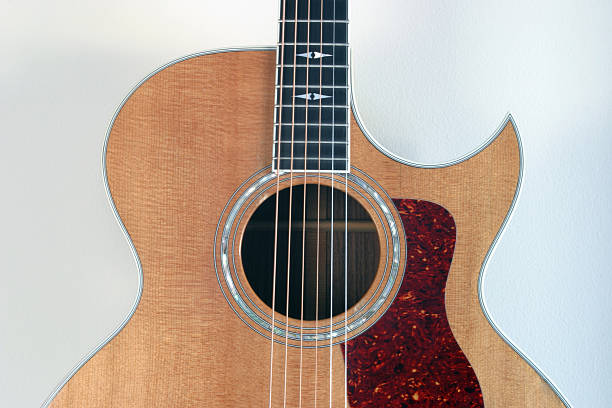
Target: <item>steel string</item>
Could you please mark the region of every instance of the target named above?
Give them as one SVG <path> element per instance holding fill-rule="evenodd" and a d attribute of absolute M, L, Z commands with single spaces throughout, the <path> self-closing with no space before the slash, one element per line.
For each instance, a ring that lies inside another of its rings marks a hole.
<path fill-rule="evenodd" d="M 329 351 L 330 365 L 329 374 L 329 390 L 330 396 L 329 407 L 332 408 L 332 402 L 333 390 L 332 383 L 333 361 L 332 357 L 333 347 L 333 338 L 332 334 L 333 320 L 333 277 L 334 273 L 333 266 L 334 254 L 333 250 L 334 232 L 334 187 L 335 153 L 334 149 L 335 143 L 335 101 L 332 102 L 332 130 L 331 171 L 331 220 L 331 227 L 330 238 L 331 242 L 330 259 L 330 328 Z M 336 3 L 334 0 L 333 9 L 333 38 L 332 43 L 335 44 L 335 33 L 336 11 Z M 335 69 L 332 69 L 332 85 L 335 85 Z M 335 54 L 335 50 L 331 54 Z"/>
<path fill-rule="evenodd" d="M 309 96 L 309 85 L 310 51 L 310 11 L 311 7 L 310 0 L 308 0 L 307 19 L 307 48 L 306 53 L 307 57 L 306 70 L 306 91 L 305 114 L 305 128 L 304 151 L 304 179 L 303 202 L 302 239 L 302 266 L 301 284 L 300 329 L 300 352 L 299 375 L 299 408 L 302 406 L 302 383 L 303 361 L 303 336 L 304 308 L 304 275 L 305 255 L 306 205 L 307 185 L 306 181 L 307 177 L 308 137 L 308 118 Z M 296 28 L 298 23 L 296 18 Z M 296 8 L 297 11 L 297 3 Z"/>
<path fill-rule="evenodd" d="M 322 98 L 319 98 L 319 104 L 318 127 L 318 166 L 317 189 L 317 229 L 316 252 L 316 282 L 315 289 L 316 293 L 315 306 L 315 373 L 314 396 L 314 408 L 317 407 L 318 370 L 318 325 L 319 303 L 319 263 L 320 241 L 320 213 L 321 191 L 321 144 L 322 122 Z M 320 48 L 319 52 L 323 55 L 323 12 L 324 0 L 321 0 L 320 21 Z M 322 66 L 323 57 L 319 57 L 319 95 L 322 95 Z"/>
<path fill-rule="evenodd" d="M 281 33 L 280 44 L 281 48 L 280 57 L 280 61 L 279 106 L 277 138 L 276 143 L 276 170 L 277 174 L 276 183 L 275 208 L 274 246 L 273 265 L 273 277 L 272 300 L 270 348 L 269 396 L 269 408 L 272 408 L 273 374 L 274 360 L 274 340 L 275 318 L 276 279 L 277 271 L 278 226 L 279 210 L 280 174 L 280 152 L 282 136 L 282 111 L 283 88 L 284 58 L 285 46 L 284 42 L 286 21 L 285 23 L 286 5 L 286 0 L 282 0 L 281 9 Z"/>
<path fill-rule="evenodd" d="M 287 407 L 287 378 L 288 356 L 289 311 L 290 291 L 290 265 L 292 218 L 293 175 L 294 171 L 294 148 L 295 126 L 295 107 L 296 85 L 297 42 L 298 14 L 298 1 L 295 1 L 294 32 L 293 51 L 293 73 L 292 96 L 292 111 L 291 134 L 290 169 L 289 203 L 288 224 L 287 276 L 286 281 L 286 306 L 285 315 L 286 319 L 285 326 L 285 352 L 284 375 L 283 408 Z M 283 109 L 281 105 L 279 109 Z"/>

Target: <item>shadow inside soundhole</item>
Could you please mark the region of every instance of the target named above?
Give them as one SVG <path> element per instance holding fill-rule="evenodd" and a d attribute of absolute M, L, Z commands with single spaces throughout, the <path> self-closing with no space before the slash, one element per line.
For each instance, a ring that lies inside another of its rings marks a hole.
<path fill-rule="evenodd" d="M 332 188 L 309 183 L 306 188 L 306 214 L 304 223 L 304 186 L 299 185 L 292 187 L 291 206 L 291 244 L 289 249 L 289 212 L 290 188 L 280 190 L 278 205 L 278 238 L 276 248 L 276 267 L 275 309 L 278 314 L 286 315 L 287 279 L 289 274 L 289 316 L 300 320 L 303 301 L 303 320 L 325 319 L 330 317 L 330 308 L 333 317 L 345 312 L 345 258 L 347 268 L 348 284 L 346 288 L 348 309 L 356 304 L 370 288 L 376 274 L 379 262 L 379 243 L 376 227 L 367 211 L 349 194 L 347 200 L 343 186 L 333 190 L 333 244 L 331 240 Z M 248 281 L 254 291 L 265 304 L 272 308 L 273 275 L 275 251 L 274 235 L 276 222 L 276 193 L 265 201 L 256 209 L 248 223 L 242 240 L 241 253 L 243 267 Z M 302 261 L 304 265 L 304 289 L 302 298 Z M 329 285 L 333 265 L 333 287 Z M 345 205 L 348 210 L 345 223 Z M 289 270 L 287 266 L 289 250 Z M 345 241 L 348 245 L 345 254 Z"/>

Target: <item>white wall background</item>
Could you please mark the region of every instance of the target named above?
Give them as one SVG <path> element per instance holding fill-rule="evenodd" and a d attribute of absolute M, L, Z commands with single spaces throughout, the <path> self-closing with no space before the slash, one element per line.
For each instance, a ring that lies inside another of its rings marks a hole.
<path fill-rule="evenodd" d="M 521 134 L 525 153 L 525 179 L 513 217 L 487 268 L 484 283 L 484 298 L 492 317 L 510 339 L 556 384 L 575 408 L 606 407 L 612 399 L 612 346 L 608 332 L 612 325 L 611 278 L 608 260 L 612 239 L 610 136 L 612 125 L 612 46 L 612 3 L 605 1 L 473 1 L 467 5 L 452 1 L 352 0 L 352 31 L 354 91 L 361 116 L 370 133 L 390 151 L 413 162 L 433 164 L 455 159 L 473 151 L 492 135 L 508 111 L 514 115 Z M 134 0 L 97 2 L 24 0 L 20 2 L 0 0 L 0 182 L 2 186 L 0 248 L 0 407 L 38 407 L 69 372 L 127 316 L 135 300 L 139 276 L 135 260 L 107 201 L 102 175 L 101 153 L 107 127 L 119 103 L 139 80 L 167 61 L 201 50 L 233 46 L 274 45 L 277 0 L 187 1 Z"/>

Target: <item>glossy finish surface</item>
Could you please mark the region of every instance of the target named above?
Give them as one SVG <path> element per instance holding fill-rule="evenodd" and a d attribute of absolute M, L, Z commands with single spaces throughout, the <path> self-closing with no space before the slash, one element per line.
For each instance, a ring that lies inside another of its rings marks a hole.
<path fill-rule="evenodd" d="M 275 53 L 266 51 L 249 51 L 198 56 L 167 67 L 143 83 L 124 104 L 113 125 L 106 154 L 109 185 L 115 203 L 142 261 L 144 285 L 139 307 L 123 331 L 79 370 L 60 392 L 51 406 L 125 407 L 150 406 L 216 407 L 239 406 L 248 400 L 255 406 L 263 406 L 269 399 L 270 342 L 247 327 L 227 305 L 218 286 L 213 264 L 214 238 L 218 218 L 229 198 L 251 175 L 268 165 L 272 144 Z M 486 407 L 558 407 L 563 406 L 545 382 L 498 336 L 481 312 L 478 296 L 479 270 L 514 198 L 519 174 L 520 150 L 513 125 L 509 121 L 487 148 L 469 159 L 452 167 L 428 169 L 405 166 L 391 159 L 372 146 L 353 118 L 351 125 L 351 155 L 354 165 L 380 190 L 393 197 L 409 197 L 438 203 L 453 215 L 457 232 L 455 253 L 446 288 L 446 309 L 451 330 L 477 374 Z M 272 407 L 297 406 L 300 392 L 305 401 L 312 402 L 315 389 L 318 403 L 343 406 L 343 355 L 338 345 L 328 353 L 274 349 Z M 287 373 L 286 388 L 281 379 Z M 332 394 L 323 384 L 331 385 Z"/>
<path fill-rule="evenodd" d="M 456 233 L 454 219 L 444 208 L 430 202 L 404 199 L 393 200 L 401 216 L 406 236 L 407 262 L 403 282 L 394 303 L 381 319 L 368 332 L 342 346 L 349 371 L 349 401 L 352 408 L 403 407 L 411 405 L 433 407 L 483 407 L 482 393 L 474 371 L 454 338 L 447 320 L 444 297 L 446 282 L 455 246 Z"/>

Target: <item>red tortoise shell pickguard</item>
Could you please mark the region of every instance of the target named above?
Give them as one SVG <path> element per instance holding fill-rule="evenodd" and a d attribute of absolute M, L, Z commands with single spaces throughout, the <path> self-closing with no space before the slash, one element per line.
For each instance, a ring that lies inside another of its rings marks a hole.
<path fill-rule="evenodd" d="M 482 393 L 474 371 L 454 338 L 448 323 L 445 308 L 445 287 L 454 249 L 456 233 L 453 217 L 443 208 L 431 202 L 396 198 L 394 202 L 402 218 L 407 244 L 407 264 L 403 281 L 396 298 L 386 313 L 368 331 L 342 346 L 348 368 L 348 397 L 351 408 L 450 407 L 484 407 Z"/>

